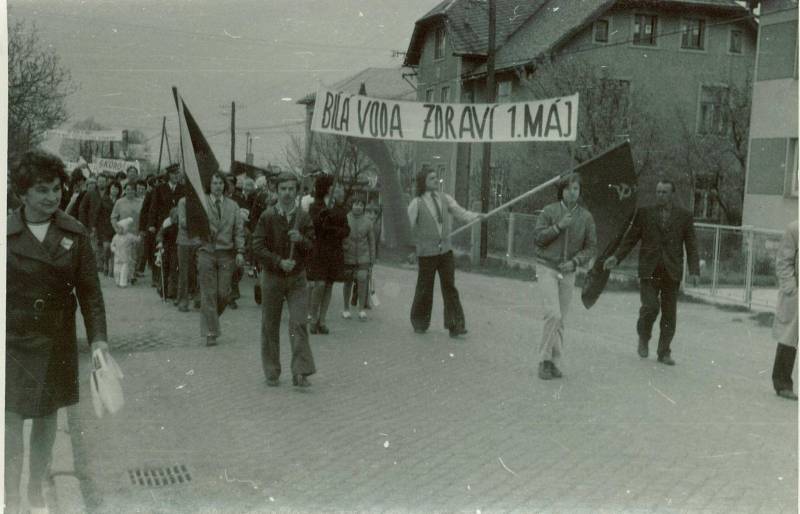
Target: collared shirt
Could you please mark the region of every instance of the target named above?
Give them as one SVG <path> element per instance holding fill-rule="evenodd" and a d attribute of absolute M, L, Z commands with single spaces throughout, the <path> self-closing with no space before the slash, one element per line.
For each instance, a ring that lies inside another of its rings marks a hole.
<path fill-rule="evenodd" d="M 276 213 L 282 216 L 288 221 L 293 214 L 294 214 L 297 209 L 297 205 L 293 204 L 291 208 L 288 212 L 284 210 L 280 203 L 276 203 L 275 206 Z"/>

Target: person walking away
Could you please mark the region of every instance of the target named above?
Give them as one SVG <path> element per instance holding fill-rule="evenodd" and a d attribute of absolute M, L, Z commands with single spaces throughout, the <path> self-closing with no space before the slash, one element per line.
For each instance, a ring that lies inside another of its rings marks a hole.
<path fill-rule="evenodd" d="M 558 201 L 547 205 L 537 218 L 534 234 L 538 280 L 537 289 L 543 305 L 544 325 L 538 353 L 538 377 L 544 380 L 563 377 L 560 368 L 564 344 L 564 322 L 569 311 L 575 287 L 575 273 L 578 267 L 587 267 L 596 254 L 597 240 L 595 222 L 590 212 L 578 203 L 580 192 L 580 175 L 571 174 L 558 183 Z"/>
<path fill-rule="evenodd" d="M 464 313 L 455 284 L 455 267 L 450 237 L 453 216 L 466 223 L 482 217 L 482 214 L 469 211 L 460 206 L 451 196 L 437 191 L 439 182 L 436 172 L 425 168 L 416 175 L 416 195 L 409 204 L 408 209 L 409 220 L 416 245 L 416 254 L 418 258 L 418 274 L 415 293 L 411 309 L 411 323 L 416 333 L 424 333 L 429 328 L 433 301 L 433 289 L 436 272 L 438 271 L 444 305 L 444 325 L 452 337 L 458 337 L 467 333 Z"/>
<path fill-rule="evenodd" d="M 162 228 L 166 219 L 170 217 L 172 211 L 177 205 L 178 200 L 185 195 L 181 184 L 182 174 L 179 164 L 173 164 L 167 167 L 168 182 L 156 187 L 148 215 L 148 231 L 154 235 Z M 163 230 L 163 247 L 162 266 L 165 283 L 160 283 L 159 295 L 163 294 L 165 298 L 175 300 L 177 296 L 178 271 L 177 254 L 177 225 L 173 225 Z"/>
<path fill-rule="evenodd" d="M 201 296 L 201 332 L 206 342 L 206 346 L 215 346 L 220 335 L 219 317 L 224 311 L 228 301 L 233 273 L 236 266 L 242 266 L 244 262 L 244 237 L 243 224 L 238 207 L 234 201 L 224 196 L 225 176 L 219 172 L 215 172 L 211 178 L 207 197 L 210 229 L 210 241 L 203 241 L 197 251 L 198 269 L 198 279 Z"/>
<path fill-rule="evenodd" d="M 48 512 L 43 487 L 48 478 L 57 426 L 57 410 L 79 402 L 78 349 L 75 310 L 80 306 L 86 337 L 92 351 L 107 351 L 105 308 L 87 228 L 72 217 L 59 210 L 63 184 L 67 181 L 63 163 L 57 156 L 38 150 L 25 152 L 10 171 L 10 184 L 23 204 L 7 218 L 6 294 L 4 495 L 6 512 L 19 512 L 22 496 L 20 489 L 24 455 L 24 420 L 32 419 L 29 443 L 30 452 L 27 497 L 32 512 Z"/>
<path fill-rule="evenodd" d="M 677 299 L 684 268 L 683 251 L 685 247 L 692 282 L 697 284 L 699 273 L 699 261 L 692 214 L 674 204 L 675 184 L 669 180 L 659 180 L 656 186 L 656 205 L 639 209 L 636 214 L 632 225 L 615 253 L 604 262 L 604 269 L 614 269 L 628 254 L 638 242 L 642 242 L 639 255 L 638 274 L 640 281 L 641 306 L 637 327 L 639 339 L 637 352 L 641 358 L 647 358 L 653 325 L 661 310 L 659 341 L 657 351 L 657 361 L 666 365 L 675 365 L 670 346 L 676 330 L 677 318 Z"/>
<path fill-rule="evenodd" d="M 262 306 L 261 350 L 262 366 L 268 386 L 278 386 L 281 372 L 280 353 L 280 327 L 284 301 L 288 303 L 289 319 L 288 328 L 292 354 L 291 361 L 291 370 L 294 386 L 307 387 L 311 385 L 307 378 L 315 373 L 316 369 L 310 345 L 306 320 L 307 301 L 305 268 L 311 253 L 313 225 L 307 213 L 296 207 L 296 198 L 299 179 L 292 173 L 284 172 L 277 178 L 278 203 L 264 211 L 259 219 L 253 234 L 253 252 L 261 267 Z"/>
<path fill-rule="evenodd" d="M 792 372 L 795 364 L 798 341 L 798 221 L 794 220 L 787 226 L 778 249 L 776 260 L 776 271 L 779 289 L 773 329 L 773 335 L 777 342 L 772 377 L 773 385 L 777 395 L 783 398 L 796 401 L 798 397 L 793 390 Z"/>
<path fill-rule="evenodd" d="M 308 210 L 314 226 L 314 242 L 311 262 L 308 271 L 309 280 L 314 282 L 311 298 L 311 325 L 309 330 L 313 334 L 328 334 L 329 330 L 326 324 L 326 317 L 331 298 L 333 283 L 342 280 L 344 273 L 344 256 L 342 243 L 349 233 L 346 210 L 343 204 L 345 190 L 339 185 L 333 186 L 334 178 L 329 175 L 322 175 L 315 181 L 315 201 Z"/>
<path fill-rule="evenodd" d="M 126 218 L 116 223 L 116 233 L 111 242 L 111 248 L 114 258 L 114 269 L 113 274 L 115 282 L 118 287 L 126 287 L 132 283 L 134 278 L 132 274 L 134 270 L 135 260 L 135 248 L 139 237 L 129 231 L 133 224 L 133 218 Z"/>
<path fill-rule="evenodd" d="M 375 243 L 373 226 L 371 221 L 365 214 L 365 202 L 359 198 L 355 198 L 351 203 L 350 212 L 347 216 L 348 225 L 350 229 L 348 237 L 343 242 L 346 281 L 343 284 L 343 318 L 347 319 L 351 318 L 350 307 L 351 292 L 354 281 L 358 289 L 359 311 L 358 316 L 361 321 L 367 320 L 366 306 L 369 289 L 368 284 L 368 274 L 374 263 L 375 253 Z"/>
<path fill-rule="evenodd" d="M 183 312 L 189 312 L 189 299 L 193 301 L 194 308 L 198 309 L 202 306 L 197 285 L 197 251 L 201 243 L 200 237 L 189 238 L 186 211 L 186 197 L 179 199 L 177 208 L 178 218 L 178 230 L 177 243 L 179 267 L 178 298 L 178 311 Z"/>

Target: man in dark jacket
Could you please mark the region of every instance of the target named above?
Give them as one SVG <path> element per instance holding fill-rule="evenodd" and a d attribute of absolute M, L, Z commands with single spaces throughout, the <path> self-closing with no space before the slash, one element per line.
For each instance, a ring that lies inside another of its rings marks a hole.
<path fill-rule="evenodd" d="M 661 309 L 660 334 L 657 352 L 658 361 L 667 365 L 676 364 L 671 357 L 670 345 L 676 329 L 677 296 L 683 272 L 683 250 L 685 246 L 691 278 L 695 283 L 699 274 L 699 262 L 692 216 L 689 212 L 673 204 L 674 182 L 662 179 L 656 186 L 657 205 L 640 209 L 637 213 L 631 228 L 626 235 L 615 254 L 604 262 L 605 269 L 612 269 L 627 256 L 640 239 L 642 243 L 639 256 L 638 273 L 640 280 L 641 307 L 637 327 L 639 337 L 638 350 L 639 356 L 646 359 L 653 325 Z"/>
<path fill-rule="evenodd" d="M 98 237 L 98 228 L 103 208 L 104 199 L 107 193 L 108 181 L 107 177 L 103 174 L 99 174 L 96 180 L 97 186 L 95 190 L 88 191 L 81 202 L 79 210 L 79 219 L 89 230 L 91 243 L 95 251 L 95 260 L 99 271 L 103 271 L 103 263 L 105 260 L 103 253 L 103 246 Z"/>
<path fill-rule="evenodd" d="M 157 287 L 160 274 L 160 270 L 157 266 L 155 260 L 155 248 L 154 235 L 148 231 L 149 215 L 150 209 L 152 205 L 152 200 L 155 189 L 159 183 L 158 177 L 150 175 L 147 179 L 147 189 L 144 195 L 140 217 L 138 230 L 143 242 L 144 260 L 151 269 L 151 286 Z M 143 265 L 140 265 L 141 272 L 144 271 Z"/>
<path fill-rule="evenodd" d="M 148 231 L 154 235 L 162 228 L 165 220 L 171 216 L 172 210 L 176 208 L 179 200 L 184 194 L 181 182 L 181 172 L 179 164 L 171 164 L 167 169 L 168 182 L 160 185 L 153 192 L 152 202 L 148 214 Z M 162 258 L 162 262 L 165 284 L 161 284 L 162 292 L 167 299 L 177 299 L 178 272 L 177 265 L 177 225 L 172 225 L 163 231 L 164 254 Z"/>
<path fill-rule="evenodd" d="M 307 302 L 305 269 L 310 254 L 313 226 L 309 215 L 296 206 L 296 193 L 299 182 L 296 176 L 287 172 L 278 177 L 279 202 L 273 207 L 266 209 L 259 219 L 253 235 L 253 253 L 261 265 L 262 309 L 262 365 L 269 386 L 278 386 L 281 370 L 279 349 L 281 344 L 279 332 L 284 299 L 289 303 L 289 334 L 292 351 L 291 368 L 294 386 L 306 387 L 310 385 L 306 377 L 315 373 L 315 366 L 308 339 L 308 331 L 306 322 Z"/>

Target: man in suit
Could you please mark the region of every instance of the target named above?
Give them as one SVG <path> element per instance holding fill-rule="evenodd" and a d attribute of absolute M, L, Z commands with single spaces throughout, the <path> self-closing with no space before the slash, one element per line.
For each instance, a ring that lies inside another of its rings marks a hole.
<path fill-rule="evenodd" d="M 660 333 L 657 351 L 658 362 L 667 365 L 676 364 L 671 356 L 670 345 L 676 330 L 677 297 L 683 271 L 683 250 L 685 246 L 692 281 L 697 282 L 699 271 L 699 262 L 692 216 L 689 212 L 673 204 L 675 184 L 668 180 L 660 180 L 656 187 L 656 205 L 639 209 L 632 225 L 614 255 L 604 262 L 604 269 L 612 269 L 623 260 L 638 242 L 642 242 L 639 256 L 638 273 L 640 280 L 641 307 L 637 327 L 639 337 L 638 350 L 639 357 L 646 358 L 653 325 L 661 309 Z"/>
<path fill-rule="evenodd" d="M 180 181 L 182 175 L 179 164 L 172 164 L 166 168 L 168 178 L 167 183 L 158 186 L 154 189 L 148 216 L 148 231 L 155 235 L 162 227 L 165 220 L 171 217 L 172 212 L 177 206 L 179 199 L 185 195 Z M 163 238 L 164 254 L 162 258 L 162 264 L 165 284 L 160 284 L 161 293 L 168 299 L 177 299 L 178 271 L 177 246 L 177 223 L 163 230 Z"/>
<path fill-rule="evenodd" d="M 223 194 L 225 189 L 225 176 L 216 171 L 211 178 L 207 199 L 210 234 L 210 240 L 202 242 L 197 251 L 198 271 L 198 279 L 201 297 L 201 329 L 207 346 L 215 346 L 220 332 L 219 317 L 224 311 L 228 301 L 234 269 L 244 264 L 244 231 L 238 205 Z"/>

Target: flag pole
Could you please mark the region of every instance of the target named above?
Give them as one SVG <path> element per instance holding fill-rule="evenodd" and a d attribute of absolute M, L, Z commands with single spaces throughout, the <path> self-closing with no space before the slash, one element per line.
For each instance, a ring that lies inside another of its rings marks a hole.
<path fill-rule="evenodd" d="M 558 182 L 565 176 L 573 172 L 573 167 L 571 169 L 560 174 L 539 185 L 492 210 L 486 213 L 483 217 L 483 220 L 498 213 L 519 202 L 524 199 L 529 197 L 538 192 Z M 451 237 L 465 230 L 475 224 L 481 222 L 481 218 L 476 218 L 476 219 L 458 228 L 450 233 L 450 237 Z"/>

